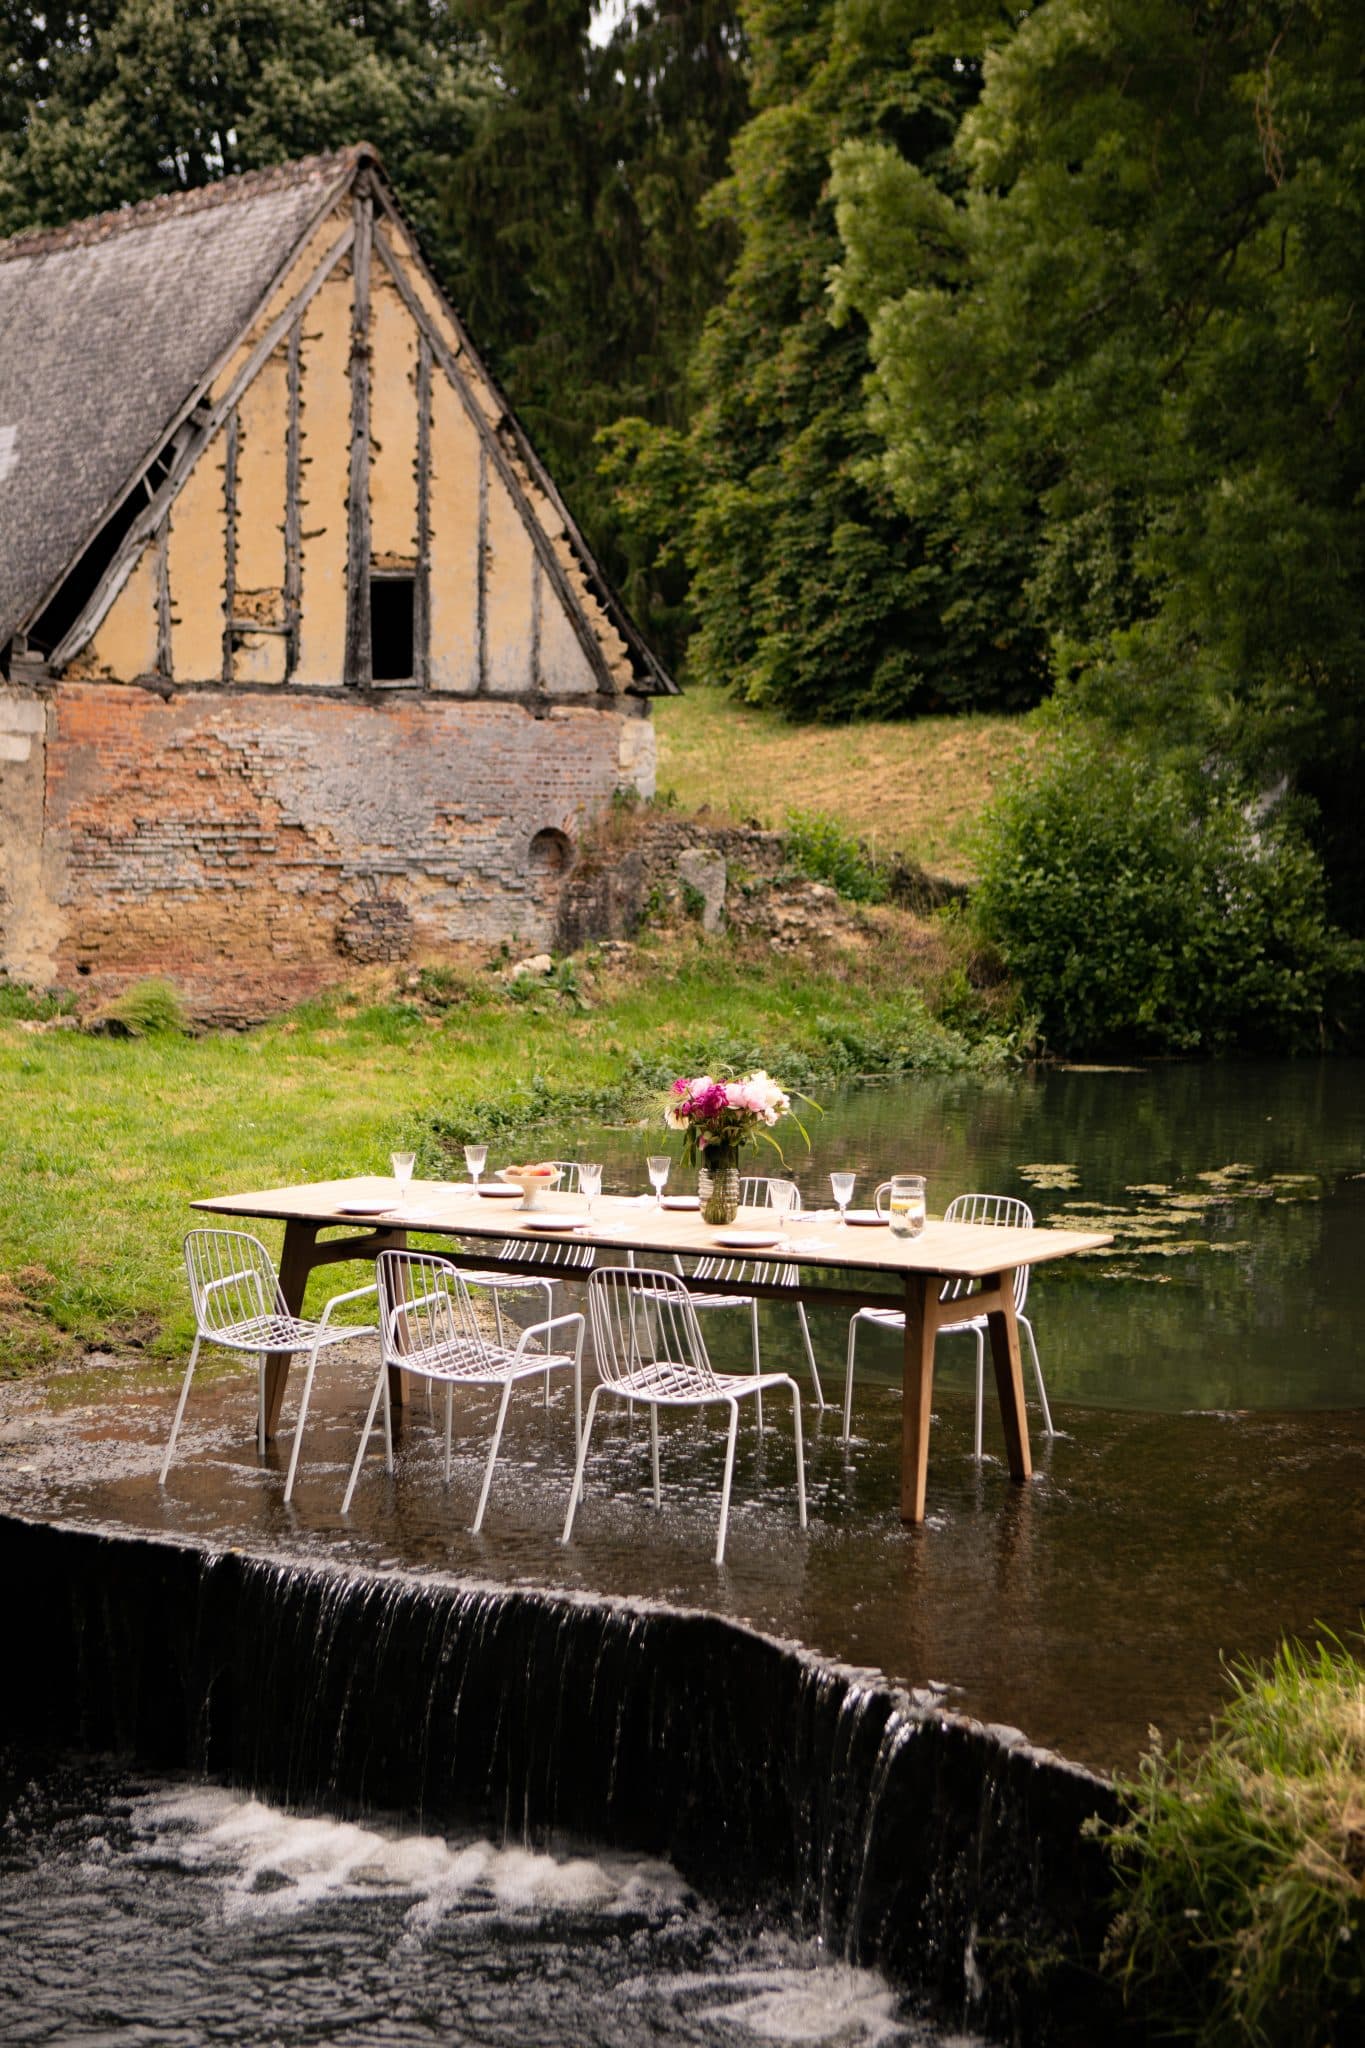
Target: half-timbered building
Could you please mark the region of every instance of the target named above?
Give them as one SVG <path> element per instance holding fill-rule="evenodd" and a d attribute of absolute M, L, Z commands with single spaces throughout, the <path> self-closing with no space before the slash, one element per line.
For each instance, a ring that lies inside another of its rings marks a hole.
<path fill-rule="evenodd" d="M 172 975 L 201 1016 L 249 1017 L 339 978 L 349 961 L 434 955 L 463 942 L 553 943 L 561 887 L 585 825 L 618 789 L 652 790 L 651 696 L 674 688 L 611 591 L 544 468 L 429 270 L 370 149 L 362 146 L 0 244 L 0 973 L 35 984 L 110 988 L 152 972 Z"/>

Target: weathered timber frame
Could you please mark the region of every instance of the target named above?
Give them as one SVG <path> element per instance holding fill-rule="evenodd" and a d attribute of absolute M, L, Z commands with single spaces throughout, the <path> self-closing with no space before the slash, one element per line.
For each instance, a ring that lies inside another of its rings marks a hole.
<path fill-rule="evenodd" d="M 371 534 L 369 491 L 370 441 L 370 268 L 373 233 L 373 205 L 369 178 L 358 179 L 354 202 L 353 284 L 350 365 L 351 401 L 351 435 L 348 516 L 347 615 L 343 680 L 349 685 L 368 688 L 373 682 L 373 665 L 370 598 Z"/>

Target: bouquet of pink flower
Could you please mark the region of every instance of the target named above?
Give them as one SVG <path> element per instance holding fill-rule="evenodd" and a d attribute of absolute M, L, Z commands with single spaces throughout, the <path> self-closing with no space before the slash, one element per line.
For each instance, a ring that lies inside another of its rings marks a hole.
<path fill-rule="evenodd" d="M 669 1129 L 684 1133 L 683 1157 L 692 1165 L 701 1161 L 714 1170 L 737 1157 L 740 1147 L 766 1134 L 791 1108 L 789 1096 L 767 1073 L 760 1070 L 736 1080 L 722 1081 L 707 1075 L 675 1079 L 664 1119 Z"/>

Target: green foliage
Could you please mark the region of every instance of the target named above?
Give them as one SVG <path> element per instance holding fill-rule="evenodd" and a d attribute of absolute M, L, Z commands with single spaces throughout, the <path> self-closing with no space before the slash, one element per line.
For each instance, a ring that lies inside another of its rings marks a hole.
<path fill-rule="evenodd" d="M 71 1015 L 75 1008 L 74 998 L 65 992 L 36 990 L 22 984 L 0 979 L 0 1020 L 21 1021 L 48 1021 L 57 1016 Z"/>
<path fill-rule="evenodd" d="M 150 977 L 134 983 L 103 1006 L 95 1021 L 99 1028 L 113 1035 L 135 1038 L 188 1034 L 190 1026 L 182 997 L 171 983 L 159 977 Z"/>
<path fill-rule="evenodd" d="M 724 227 L 739 253 L 690 367 L 697 402 L 689 429 L 652 430 L 642 419 L 625 419 L 603 438 L 603 465 L 624 529 L 638 548 L 687 565 L 696 631 L 687 655 L 690 674 L 801 718 L 896 715 L 946 707 L 1033 702 L 1043 687 L 1039 640 L 1020 629 L 1017 581 L 986 578 L 949 590 L 950 557 L 920 525 L 905 521 L 876 467 L 877 443 L 863 415 L 862 389 L 870 364 L 862 322 L 830 323 L 826 279 L 840 251 L 828 183 L 831 152 L 849 136 L 894 134 L 931 178 L 941 173 L 960 112 L 976 91 L 975 71 L 938 54 L 919 61 L 877 11 L 829 0 L 749 0 L 742 13 L 753 65 L 754 116 L 733 141 L 730 175 L 708 193 L 704 217 Z"/>
<path fill-rule="evenodd" d="M 1273 813 L 1260 820 L 1235 795 L 1153 762 L 1134 749 L 1112 748 L 1100 732 L 1066 731 L 1052 754 L 1003 796 L 989 817 L 972 915 L 983 937 L 995 943 L 1053 1048 L 1068 1051 L 1219 1051 L 1241 1046 L 1293 1051 L 1323 1044 L 1329 1000 L 1343 979 L 1360 970 L 1357 952 L 1327 922 L 1322 866 L 1288 815 Z"/>
<path fill-rule="evenodd" d="M 844 830 L 836 818 L 820 811 L 795 809 L 788 812 L 784 832 L 785 849 L 789 864 L 800 873 L 832 885 L 842 897 L 855 901 L 874 902 L 886 900 L 887 890 L 886 879 L 857 838 Z"/>
<path fill-rule="evenodd" d="M 730 140 L 747 113 L 747 74 L 735 0 L 640 0 L 599 47 L 589 42 L 590 0 L 466 0 L 466 14 L 485 34 L 500 88 L 468 148 L 450 154 L 437 179 L 441 254 L 448 282 L 563 492 L 637 616 L 672 659 L 680 652 L 682 573 L 619 519 L 597 471 L 594 434 L 625 414 L 666 430 L 684 428 L 690 409 L 685 364 L 734 251 L 727 227 L 699 219 L 698 202 L 723 171 Z"/>
<path fill-rule="evenodd" d="M 379 147 L 420 229 L 430 235 L 438 222 L 427 197 L 438 165 L 468 142 L 495 86 L 481 40 L 461 14 L 430 0 L 383 0 L 362 10 L 329 0 L 101 0 L 91 7 L 34 9 L 18 0 L 0 0 L 0 235 L 37 224 L 55 224 L 127 202 L 210 182 L 219 177 L 368 139 Z"/>
<path fill-rule="evenodd" d="M 1048 0 L 1048 5 L 980 16 L 989 50 L 981 96 L 958 129 L 949 177 L 934 176 L 891 136 L 852 138 L 835 156 L 834 192 L 845 257 L 834 282 L 836 307 L 869 323 L 874 371 L 869 419 L 882 444 L 881 476 L 899 506 L 952 552 L 952 584 L 969 597 L 1002 576 L 1023 583 L 1032 619 L 1052 636 L 1057 672 L 1086 708 L 1157 749 L 1233 761 L 1256 787 L 1287 775 L 1321 807 L 1313 829 L 1328 861 L 1336 912 L 1361 928 L 1365 866 L 1355 812 L 1365 761 L 1365 380 L 1359 375 L 1365 311 L 1365 93 L 1358 0 L 1235 0 L 1196 8 L 1183 0 Z M 919 37 L 942 14 L 914 0 L 884 2 Z"/>
<path fill-rule="evenodd" d="M 1193 1758 L 1153 1746 L 1136 1782 L 1121 1786 L 1129 1815 L 1108 1837 L 1123 1887 L 1108 1957 L 1149 2029 L 1208 2048 L 1342 2048 L 1365 2037 L 1365 1834 L 1359 1816 L 1365 1769 L 1365 1666 L 1339 1643 L 1284 1644 L 1265 1669 L 1244 1666 L 1232 1672 L 1232 1700 L 1217 1720 L 1209 1747 Z"/>

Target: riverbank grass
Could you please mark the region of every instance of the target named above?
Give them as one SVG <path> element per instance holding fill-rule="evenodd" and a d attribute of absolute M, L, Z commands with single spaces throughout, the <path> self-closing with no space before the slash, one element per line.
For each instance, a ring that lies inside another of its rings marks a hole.
<path fill-rule="evenodd" d="M 1126 1792 L 1131 1817 L 1109 1838 L 1125 1890 L 1110 1942 L 1110 1959 L 1155 2038 L 1191 2040 L 1206 2048 L 1333 2048 L 1365 2039 L 1365 1665 L 1338 1641 L 1284 1644 L 1269 1665 L 1234 1669 L 1231 1698 L 1206 1749 L 1194 1757 L 1155 1746 Z"/>

